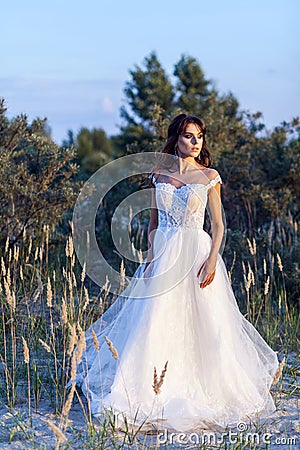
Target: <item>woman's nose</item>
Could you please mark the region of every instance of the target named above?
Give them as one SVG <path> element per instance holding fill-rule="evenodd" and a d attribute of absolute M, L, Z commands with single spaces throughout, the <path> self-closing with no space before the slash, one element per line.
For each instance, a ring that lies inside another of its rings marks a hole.
<path fill-rule="evenodd" d="M 193 144 L 197 142 L 197 140 L 195 136 L 193 136 L 191 140 L 191 141 Z"/>

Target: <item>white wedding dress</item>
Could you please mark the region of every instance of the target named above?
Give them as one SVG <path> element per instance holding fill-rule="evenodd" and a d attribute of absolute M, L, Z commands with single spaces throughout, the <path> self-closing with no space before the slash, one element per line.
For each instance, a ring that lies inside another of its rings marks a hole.
<path fill-rule="evenodd" d="M 181 431 L 191 431 L 237 425 L 239 421 L 267 415 L 276 409 L 269 390 L 279 364 L 277 356 L 254 327 L 242 315 L 237 305 L 222 258 L 219 254 L 214 281 L 205 288 L 200 288 L 196 274 L 209 253 L 212 240 L 208 233 L 202 230 L 209 189 L 222 181 L 219 174 L 207 184 L 187 184 L 178 188 L 168 183 L 159 183 L 154 178 L 158 216 L 158 226 L 154 241 L 154 259 L 144 274 L 145 262 L 140 265 L 126 289 L 86 333 L 86 348 L 82 362 L 78 367 L 77 383 L 89 400 L 93 415 L 101 417 L 106 408 L 113 408 L 121 422 L 126 418 L 132 424 Z M 159 394 L 155 394 L 153 387 L 154 366 L 157 370 L 158 381 L 167 360 L 168 364 Z M 119 360 L 115 360 L 105 340 L 106 335 L 118 352 Z M 92 328 L 96 333 L 100 348 L 96 350 L 92 334 Z"/>

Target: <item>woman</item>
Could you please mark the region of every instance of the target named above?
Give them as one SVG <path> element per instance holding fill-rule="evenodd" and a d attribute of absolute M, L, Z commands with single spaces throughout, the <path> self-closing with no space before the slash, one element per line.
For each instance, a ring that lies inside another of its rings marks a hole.
<path fill-rule="evenodd" d="M 226 268 L 219 253 L 224 233 L 220 189 L 222 181 L 218 172 L 210 167 L 212 161 L 205 139 L 206 127 L 199 118 L 180 114 L 171 123 L 168 130 L 168 139 L 160 161 L 151 173 L 153 200 L 148 231 L 149 245 L 147 260 L 140 265 L 128 287 L 116 301 L 86 333 L 87 346 L 77 379 L 90 403 L 93 415 L 100 416 L 107 407 L 119 413 L 119 418 L 133 424 L 180 431 L 194 431 L 198 429 L 232 426 L 248 419 L 273 412 L 275 406 L 269 390 L 278 367 L 277 355 L 239 311 L 227 274 Z M 211 213 L 212 238 L 203 229 L 206 205 Z"/>

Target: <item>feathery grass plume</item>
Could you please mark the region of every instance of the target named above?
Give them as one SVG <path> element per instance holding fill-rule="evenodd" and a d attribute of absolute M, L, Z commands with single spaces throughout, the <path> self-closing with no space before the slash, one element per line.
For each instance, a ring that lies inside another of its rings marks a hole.
<path fill-rule="evenodd" d="M 245 288 L 247 292 L 249 292 L 251 285 L 251 283 L 252 279 L 250 269 L 247 276 L 246 275 L 244 272 L 244 278 Z"/>
<path fill-rule="evenodd" d="M 76 277 L 73 271 L 72 274 L 73 285 L 76 289 L 77 285 L 77 282 Z"/>
<path fill-rule="evenodd" d="M 97 352 L 98 352 L 100 347 L 99 346 L 99 342 L 96 334 L 93 328 L 92 330 L 92 336 L 94 344 L 94 346 Z"/>
<path fill-rule="evenodd" d="M 246 268 L 244 262 L 245 261 L 242 261 L 241 265 L 242 263 L 243 275 L 244 283 L 246 286 L 247 281 L 246 272 Z"/>
<path fill-rule="evenodd" d="M 70 325 L 71 331 L 70 340 L 69 342 L 68 355 L 71 356 L 75 347 L 75 346 L 77 343 L 78 339 L 76 331 L 76 326 L 77 325 L 74 324 Z"/>
<path fill-rule="evenodd" d="M 20 277 L 21 281 L 24 281 L 24 278 L 22 266 L 20 265 L 19 271 L 20 273 Z"/>
<path fill-rule="evenodd" d="M 9 259 L 8 257 L 10 263 L 12 260 L 12 250 L 10 247 L 9 252 Z"/>
<path fill-rule="evenodd" d="M 24 358 L 24 362 L 27 364 L 29 364 L 30 357 L 29 354 L 29 349 L 26 341 L 24 337 L 22 335 L 23 348 Z"/>
<path fill-rule="evenodd" d="M 52 306 L 52 291 L 50 277 L 48 277 L 47 286 L 47 305 L 50 309 Z"/>
<path fill-rule="evenodd" d="M 154 371 L 153 384 L 152 386 L 156 395 L 157 394 L 159 393 L 158 387 L 157 389 L 158 383 L 158 379 L 157 374 L 156 367 L 154 367 Z"/>
<path fill-rule="evenodd" d="M 8 251 L 9 247 L 9 236 L 7 236 L 5 247 L 5 255 Z"/>
<path fill-rule="evenodd" d="M 87 350 L 86 349 L 85 333 L 84 332 L 80 325 L 78 323 L 79 339 L 79 340 L 77 348 L 77 364 L 81 363 L 83 351 Z"/>
<path fill-rule="evenodd" d="M 229 283 L 232 284 L 232 275 L 230 269 L 228 272 L 227 270 L 227 274 L 229 281 Z"/>
<path fill-rule="evenodd" d="M 28 251 L 25 261 L 26 265 L 28 263 L 30 256 L 32 248 L 32 237 L 30 236 L 29 240 Z"/>
<path fill-rule="evenodd" d="M 62 416 L 67 420 L 71 407 L 75 391 L 76 386 L 75 382 L 72 382 L 72 384 L 70 392 L 68 397 L 62 409 Z"/>
<path fill-rule="evenodd" d="M 72 235 L 74 234 L 74 225 L 73 221 L 69 220 L 68 222 L 70 226 Z"/>
<path fill-rule="evenodd" d="M 67 308 L 66 303 L 64 297 L 62 297 L 62 301 L 61 316 L 61 320 L 63 325 L 66 325 L 68 321 Z"/>
<path fill-rule="evenodd" d="M 44 421 L 54 433 L 56 437 L 58 442 L 68 442 L 67 438 L 66 437 L 63 433 L 60 428 L 56 426 L 53 422 L 47 419 L 42 418 L 42 421 Z"/>
<path fill-rule="evenodd" d="M 51 349 L 49 345 L 40 338 L 39 337 L 39 341 L 44 349 L 49 353 L 51 353 Z"/>
<path fill-rule="evenodd" d="M 102 291 L 107 292 L 105 291 L 109 291 L 110 287 L 110 284 L 108 276 L 106 274 L 106 279 L 105 283 L 102 288 Z"/>
<path fill-rule="evenodd" d="M 16 304 L 15 295 L 13 291 L 11 293 L 10 287 L 8 282 L 4 277 L 4 286 L 6 297 L 7 302 L 13 311 L 15 310 Z"/>
<path fill-rule="evenodd" d="M 7 272 L 6 277 L 8 285 L 11 286 L 11 277 L 10 272 L 10 268 L 8 265 L 7 270 Z"/>
<path fill-rule="evenodd" d="M 81 275 L 81 283 L 83 283 L 85 279 L 86 273 L 86 263 L 84 262 Z"/>
<path fill-rule="evenodd" d="M 6 276 L 6 269 L 3 257 L 1 257 L 1 271 L 3 276 Z"/>
<path fill-rule="evenodd" d="M 264 292 L 265 297 L 268 293 L 269 291 L 270 279 L 270 275 L 269 277 L 268 275 L 267 280 L 265 284 L 264 291 Z"/>
<path fill-rule="evenodd" d="M 85 311 L 88 305 L 90 300 L 89 301 L 88 289 L 84 286 L 83 290 L 84 292 L 84 296 L 85 302 L 82 309 L 83 313 Z"/>
<path fill-rule="evenodd" d="M 73 352 L 73 354 L 71 362 L 71 378 L 72 382 L 74 382 L 76 378 L 77 368 L 77 357 L 76 352 Z"/>
<path fill-rule="evenodd" d="M 71 299 L 72 297 L 73 299 L 73 281 L 71 273 L 69 273 L 68 276 L 68 286 Z"/>
<path fill-rule="evenodd" d="M 285 366 L 286 358 L 284 357 L 280 364 L 276 373 L 273 379 L 272 385 L 278 384 L 277 383 L 282 375 L 284 364 Z"/>
<path fill-rule="evenodd" d="M 43 261 L 43 246 L 41 246 L 39 252 L 40 263 L 44 262 Z"/>
<path fill-rule="evenodd" d="M 263 262 L 263 269 L 264 275 L 266 275 L 267 271 L 266 259 L 264 257 Z"/>
<path fill-rule="evenodd" d="M 153 384 L 152 386 L 154 391 L 156 395 L 160 393 L 160 389 L 163 384 L 167 369 L 168 361 L 167 361 L 161 374 L 160 377 L 159 382 L 158 379 L 157 374 L 156 367 L 154 367 L 154 371 Z"/>
<path fill-rule="evenodd" d="M 53 280 L 54 284 L 56 280 L 56 272 L 54 268 L 53 271 L 53 275 L 52 273 Z"/>
<path fill-rule="evenodd" d="M 121 277 L 125 277 L 125 268 L 124 261 L 122 258 L 120 268 L 120 273 Z"/>
<path fill-rule="evenodd" d="M 136 249 L 134 243 L 135 242 L 131 242 L 131 249 L 133 256 L 136 256 Z"/>
<path fill-rule="evenodd" d="M 256 246 L 256 241 L 254 237 L 253 239 L 253 251 L 255 256 L 256 254 L 257 249 Z"/>
<path fill-rule="evenodd" d="M 66 242 L 65 250 L 65 254 L 67 258 L 70 257 L 69 247 L 68 240 Z"/>
<path fill-rule="evenodd" d="M 279 294 L 278 305 L 279 312 L 280 312 L 282 304 L 282 301 L 281 294 Z"/>
<path fill-rule="evenodd" d="M 248 237 L 247 240 L 250 252 L 253 257 L 254 254 L 254 250 L 251 242 Z"/>
<path fill-rule="evenodd" d="M 138 254 L 138 258 L 139 264 L 142 264 L 143 260 L 142 250 L 140 249 L 139 248 Z"/>
<path fill-rule="evenodd" d="M 69 240 L 67 237 L 65 248 L 65 254 L 68 259 L 70 257 L 69 244 Z"/>
<path fill-rule="evenodd" d="M 38 286 L 34 293 L 32 298 L 33 302 L 36 302 L 38 299 L 43 293 L 44 287 L 38 270 L 36 270 L 36 274 L 38 283 Z M 27 266 L 34 267 L 30 264 L 27 264 Z"/>
<path fill-rule="evenodd" d="M 130 204 L 129 210 L 129 214 L 128 229 L 129 237 L 131 234 L 132 230 L 131 221 L 132 223 L 133 212 L 132 207 Z"/>
<path fill-rule="evenodd" d="M 25 242 L 27 238 L 27 231 L 26 226 L 24 226 L 22 236 L 23 242 Z"/>
<path fill-rule="evenodd" d="M 248 260 L 248 262 L 249 276 L 251 280 L 250 282 L 254 285 L 252 286 L 255 286 L 255 280 L 254 273 L 249 262 Z"/>
<path fill-rule="evenodd" d="M 34 257 L 34 261 L 36 261 L 38 257 L 39 251 L 39 247 L 36 247 Z"/>
<path fill-rule="evenodd" d="M 106 335 L 105 338 L 105 340 L 109 347 L 110 352 L 111 352 L 113 357 L 114 357 L 115 360 L 119 360 L 119 356 L 117 350 L 113 345 L 113 344 Z"/>
<path fill-rule="evenodd" d="M 120 278 L 121 276 L 120 285 L 120 286 L 121 291 L 124 287 L 125 283 L 125 268 L 124 261 L 122 258 L 120 266 Z"/>
<path fill-rule="evenodd" d="M 276 257 L 277 255 L 277 260 L 278 266 L 280 271 L 283 272 L 283 267 L 281 258 L 279 254 L 277 252 Z"/>
<path fill-rule="evenodd" d="M 14 255 L 13 255 L 15 262 L 18 262 L 19 257 L 19 253 L 20 249 L 18 246 L 14 245 Z"/>
<path fill-rule="evenodd" d="M 67 237 L 66 246 L 65 252 L 67 257 L 71 258 L 73 256 L 74 250 L 73 241 L 72 236 Z"/>

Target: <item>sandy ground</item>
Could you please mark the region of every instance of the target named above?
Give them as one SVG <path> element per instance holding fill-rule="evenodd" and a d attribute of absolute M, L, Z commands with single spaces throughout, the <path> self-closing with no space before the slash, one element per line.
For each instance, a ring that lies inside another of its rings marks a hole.
<path fill-rule="evenodd" d="M 277 409 L 275 413 L 266 419 L 262 419 L 244 433 L 253 432 L 259 433 L 254 438 L 257 444 L 254 448 L 260 449 L 268 448 L 285 450 L 289 449 L 293 450 L 300 449 L 300 427 L 299 423 L 300 403 L 299 381 L 300 377 L 299 368 L 299 360 L 294 353 L 290 353 L 287 358 L 286 368 L 291 369 L 285 372 L 283 378 L 272 390 Z M 28 420 L 28 410 L 26 405 L 15 408 L 14 412 L 10 412 L 3 404 L 0 408 L 0 449 L 42 449 L 49 450 L 55 448 L 56 438 L 53 431 L 44 420 L 50 420 L 58 426 L 59 422 L 46 403 L 40 402 L 38 412 L 32 412 L 32 418 Z M 75 401 L 69 415 L 69 425 L 65 433 L 68 442 L 59 448 L 81 449 L 116 448 L 122 444 L 124 434 L 119 432 L 117 445 L 108 444 L 104 447 L 100 446 L 101 438 L 97 443 L 90 444 L 86 441 L 87 431 L 86 423 L 80 403 Z M 138 433 L 139 446 L 127 445 L 122 448 L 142 448 L 142 444 L 147 448 L 158 448 L 161 441 L 161 448 L 173 449 L 178 448 L 198 448 L 197 443 L 201 443 L 202 436 L 199 432 L 189 436 L 180 436 L 178 432 L 171 438 L 169 434 L 166 440 L 164 435 L 158 439 L 156 434 L 148 435 Z M 226 448 L 219 442 L 215 447 L 211 444 L 208 448 Z M 234 443 L 235 435 L 232 436 L 232 449 L 236 447 Z M 216 440 L 221 438 L 220 434 L 215 433 Z M 97 418 L 94 422 L 97 429 Z M 239 431 L 231 429 L 232 433 Z"/>

